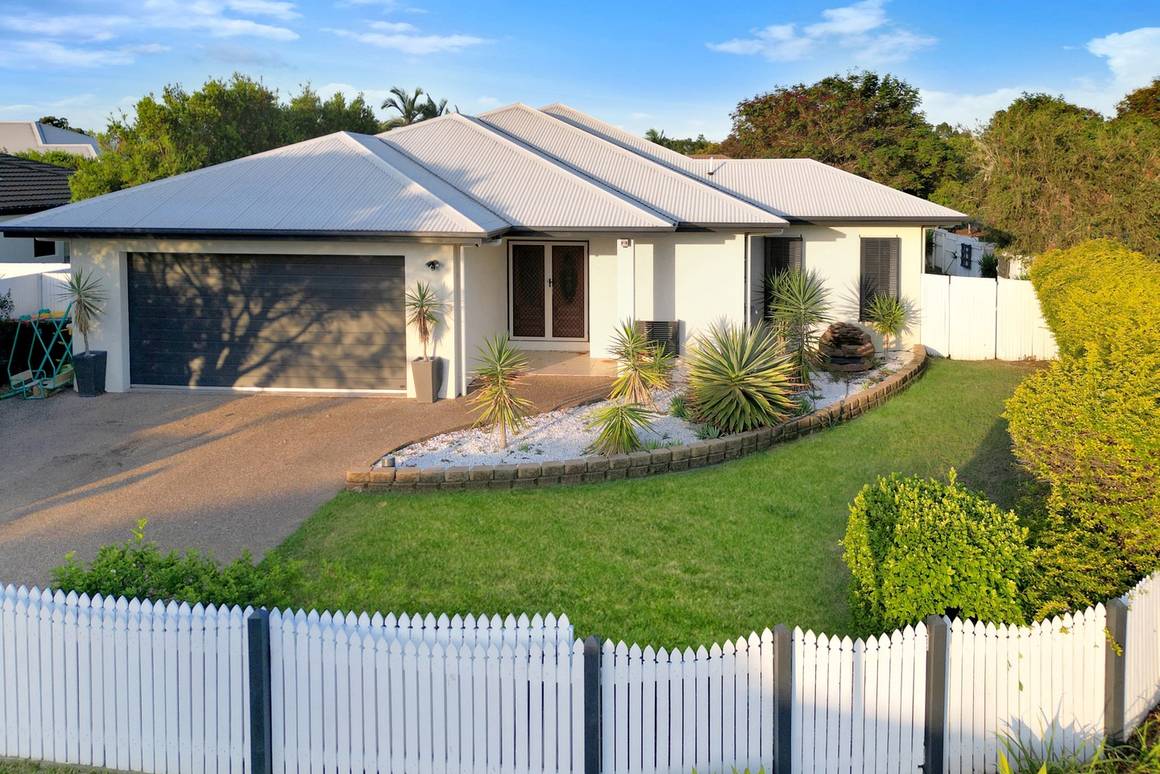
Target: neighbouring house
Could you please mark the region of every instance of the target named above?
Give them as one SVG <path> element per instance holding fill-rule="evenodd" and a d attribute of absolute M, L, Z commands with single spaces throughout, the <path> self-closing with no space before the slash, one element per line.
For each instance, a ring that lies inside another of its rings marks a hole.
<path fill-rule="evenodd" d="M 0 121 L 0 152 L 15 154 L 27 151 L 37 151 L 42 152 L 58 150 L 89 158 L 96 158 L 99 154 L 99 144 L 95 138 L 80 132 L 34 121 Z"/>
<path fill-rule="evenodd" d="M 982 257 L 995 254 L 995 244 L 981 240 L 977 234 L 970 232 L 962 233 L 935 227 L 932 231 L 932 243 L 929 263 L 939 273 L 957 276 L 982 277 Z"/>
<path fill-rule="evenodd" d="M 341 132 L 23 218 L 4 227 L 6 235 L 68 239 L 74 268 L 91 268 L 103 277 L 111 300 L 90 341 L 109 355 L 108 389 L 121 391 L 137 385 L 241 389 L 304 389 L 400 393 L 411 389 L 408 360 L 421 352 L 418 337 L 404 323 L 403 291 L 420 280 L 432 283 L 448 306 L 434 346 L 446 363 L 445 395 L 465 394 L 476 351 L 484 338 L 505 331 L 526 350 L 565 350 L 607 359 L 614 326 L 624 318 L 677 322 L 681 347 L 716 320 L 749 323 L 759 317 L 764 276 L 789 266 L 815 270 L 825 278 L 839 318 L 857 321 L 869 287 L 918 303 L 924 267 L 924 227 L 963 222 L 965 215 L 815 161 L 690 159 L 561 104 L 535 109 L 518 104 L 471 117 L 451 114 L 373 136 Z M 907 336 L 912 342 L 921 336 L 917 322 Z"/>
<path fill-rule="evenodd" d="M 69 180 L 72 170 L 0 153 L 0 230 L 7 223 L 23 216 L 67 204 L 71 197 Z M 0 263 L 60 262 L 64 258 L 67 244 L 49 239 L 10 236 L 0 239 Z"/>

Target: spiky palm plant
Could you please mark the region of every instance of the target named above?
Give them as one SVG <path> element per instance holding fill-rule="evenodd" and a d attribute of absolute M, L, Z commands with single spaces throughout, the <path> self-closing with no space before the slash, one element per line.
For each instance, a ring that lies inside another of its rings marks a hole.
<path fill-rule="evenodd" d="M 811 372 L 819 363 L 817 348 L 817 327 L 830 321 L 830 303 L 824 281 L 817 272 L 792 270 L 775 274 L 767 278 L 769 304 L 766 315 L 785 339 L 797 365 L 802 385 L 809 385 Z"/>
<path fill-rule="evenodd" d="M 653 413 L 638 403 L 614 402 L 605 407 L 593 411 L 587 424 L 590 429 L 600 429 L 597 436 L 589 449 L 600 455 L 625 454 L 643 448 L 637 431 L 650 427 Z"/>
<path fill-rule="evenodd" d="M 474 375 L 483 384 L 471 401 L 473 411 L 480 413 L 475 426 L 487 426 L 498 430 L 500 448 L 507 448 L 509 432 L 519 432 L 526 424 L 526 416 L 532 404 L 526 399 L 515 394 L 514 387 L 518 379 L 527 369 L 527 359 L 523 353 L 512 346 L 506 333 L 485 340 L 477 359 L 481 362 Z"/>
<path fill-rule="evenodd" d="M 440 300 L 436 292 L 429 283 L 419 282 L 411 289 L 406 291 L 404 300 L 407 317 L 407 324 L 415 328 L 422 344 L 423 360 L 428 360 L 428 345 L 433 337 L 434 331 L 446 309 L 446 304 Z"/>
<path fill-rule="evenodd" d="M 107 297 L 100 277 L 90 270 L 80 269 L 69 275 L 65 288 L 60 295 L 72 304 L 71 313 L 73 328 L 80 333 L 85 351 L 89 349 L 87 339 L 93 325 L 102 312 Z"/>
<path fill-rule="evenodd" d="M 632 320 L 624 320 L 614 332 L 611 350 L 618 363 L 618 373 L 610 392 L 610 398 L 626 400 L 631 403 L 652 404 L 652 390 L 669 386 L 671 373 L 675 364 L 675 359 L 662 345 L 649 341 L 643 332 L 637 328 Z"/>
<path fill-rule="evenodd" d="M 903 302 L 894 296 L 883 294 L 876 294 L 872 298 L 867 308 L 867 318 L 871 325 L 883 338 L 883 351 L 889 351 L 892 337 L 896 344 L 908 322 L 908 312 Z"/>
<path fill-rule="evenodd" d="M 799 387 L 794 360 L 785 351 L 773 327 L 763 323 L 746 329 L 719 322 L 696 338 L 689 359 L 690 402 L 697 419 L 724 432 L 733 433 L 776 424 L 788 418 L 797 408 L 792 395 Z"/>

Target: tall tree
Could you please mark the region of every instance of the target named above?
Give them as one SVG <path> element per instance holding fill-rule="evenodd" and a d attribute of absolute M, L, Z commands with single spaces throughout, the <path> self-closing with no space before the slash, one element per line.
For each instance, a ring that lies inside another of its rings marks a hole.
<path fill-rule="evenodd" d="M 694 155 L 715 153 L 719 150 L 720 144 L 707 139 L 704 134 L 700 134 L 696 137 L 676 138 L 668 137 L 663 130 L 651 128 L 646 131 L 644 137 L 649 141 L 685 155 Z"/>
<path fill-rule="evenodd" d="M 1139 116 L 1155 122 L 1160 122 L 1160 76 L 1153 79 L 1150 85 L 1142 87 L 1126 95 L 1117 105 L 1117 116 L 1121 118 Z"/>
<path fill-rule="evenodd" d="M 81 132 L 82 130 L 76 128 L 70 125 L 69 120 L 65 117 L 49 116 L 43 116 L 38 119 L 38 123 L 43 124 L 50 125 L 58 128 L 63 129 Z"/>
<path fill-rule="evenodd" d="M 952 144 L 924 119 L 917 89 L 894 76 L 865 72 L 829 76 L 811 85 L 801 84 L 778 88 L 741 102 L 733 114 L 733 130 L 720 149 L 729 156 L 751 158 L 811 158 L 920 196 L 929 196 L 946 178 L 964 175 L 963 160 Z"/>
<path fill-rule="evenodd" d="M 385 121 L 384 127 L 388 129 L 409 125 L 420 121 L 441 116 L 448 112 L 446 98 L 437 103 L 420 86 L 409 92 L 401 87 L 394 87 L 389 91 L 393 96 L 389 97 L 383 101 L 381 107 L 385 110 L 392 110 L 399 114 Z"/>
<path fill-rule="evenodd" d="M 373 134 L 380 130 L 380 124 L 363 95 L 359 94 L 348 102 L 342 92 L 337 92 L 324 102 L 309 84 L 305 84 L 298 95 L 291 98 L 285 109 L 286 142 L 295 142 L 339 131 Z"/>

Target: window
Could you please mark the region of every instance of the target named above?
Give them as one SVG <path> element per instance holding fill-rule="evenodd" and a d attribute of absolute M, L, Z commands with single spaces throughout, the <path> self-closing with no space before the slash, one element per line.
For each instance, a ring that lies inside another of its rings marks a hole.
<path fill-rule="evenodd" d="M 38 239 L 34 239 L 33 250 L 34 257 L 44 257 L 55 256 L 57 251 L 56 247 L 57 243 L 55 241 Z"/>
<path fill-rule="evenodd" d="M 802 239 L 798 237 L 791 238 L 785 237 L 764 237 L 765 248 L 764 263 L 765 276 L 769 276 L 792 269 L 801 271 L 803 265 L 802 250 Z"/>
<path fill-rule="evenodd" d="M 960 245 L 960 266 L 964 269 L 970 269 L 972 265 L 973 249 L 971 245 L 965 243 Z"/>
<path fill-rule="evenodd" d="M 859 289 L 859 319 L 865 321 L 870 300 L 876 295 L 885 294 L 900 299 L 900 240 L 896 238 L 861 238 L 861 248 Z"/>

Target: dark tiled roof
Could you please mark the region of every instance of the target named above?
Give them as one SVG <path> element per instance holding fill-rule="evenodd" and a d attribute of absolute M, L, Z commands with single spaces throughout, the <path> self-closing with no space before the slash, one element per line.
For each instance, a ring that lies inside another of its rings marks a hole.
<path fill-rule="evenodd" d="M 32 213 L 62 205 L 70 202 L 71 194 L 68 181 L 72 170 L 0 153 L 0 214 Z"/>

